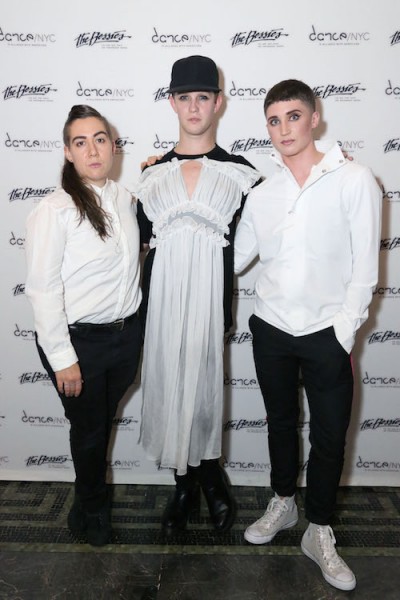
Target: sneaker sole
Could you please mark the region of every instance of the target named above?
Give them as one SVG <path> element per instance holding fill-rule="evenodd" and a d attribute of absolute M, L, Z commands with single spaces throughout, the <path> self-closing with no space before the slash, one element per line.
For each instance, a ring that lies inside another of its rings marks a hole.
<path fill-rule="evenodd" d="M 244 536 L 245 540 L 252 544 L 259 545 L 267 543 L 271 541 L 275 537 L 278 532 L 292 527 L 296 525 L 298 521 L 297 517 L 296 519 L 286 524 L 276 531 L 273 535 L 266 536 L 260 537 L 262 536 L 255 536 L 248 532 L 248 530 L 245 531 Z"/>
<path fill-rule="evenodd" d="M 324 578 L 328 583 L 334 587 L 343 591 L 349 591 L 353 590 L 356 586 L 356 579 L 348 583 L 339 581 L 325 573 L 315 556 L 304 546 L 302 541 L 301 546 L 302 552 L 315 563 L 318 565 Z"/>

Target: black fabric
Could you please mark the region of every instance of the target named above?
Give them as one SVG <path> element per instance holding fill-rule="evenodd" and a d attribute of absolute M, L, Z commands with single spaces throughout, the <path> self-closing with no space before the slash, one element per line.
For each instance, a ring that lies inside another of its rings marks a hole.
<path fill-rule="evenodd" d="M 311 334 L 295 337 L 274 327 L 253 314 L 248 322 L 253 336 L 253 350 L 257 376 L 263 397 L 268 418 L 268 440 L 271 468 L 271 488 L 281 497 L 289 497 L 295 494 L 300 462 L 298 425 L 299 421 L 299 400 L 298 385 L 300 368 L 309 406 L 310 416 L 310 443 L 311 447 L 307 464 L 307 486 L 305 498 L 305 515 L 308 521 L 321 525 L 330 525 L 335 506 L 336 494 L 342 472 L 346 434 L 350 419 L 353 393 L 353 377 L 350 357 L 337 340 L 333 326 Z"/>
<path fill-rule="evenodd" d="M 225 237 L 229 241 L 229 245 L 223 248 L 224 266 L 224 318 L 225 332 L 229 330 L 232 325 L 232 309 L 233 279 L 234 239 L 236 228 L 237 220 L 241 213 L 246 197 L 243 195 L 241 206 L 235 214 L 232 221 L 229 225 L 229 232 Z M 231 162 L 248 166 L 254 169 L 254 166 L 243 157 L 239 155 L 230 154 L 217 145 L 210 152 L 202 154 L 194 155 L 179 154 L 172 150 L 155 163 L 160 164 L 171 161 L 174 157 L 180 160 L 193 160 L 205 156 L 209 159 L 224 162 Z M 145 260 L 143 271 L 142 286 L 143 297 L 140 309 L 140 317 L 143 329 L 146 321 L 149 290 L 152 266 L 154 259 L 155 249 L 151 249 Z M 148 244 L 152 236 L 152 223 L 147 217 L 144 212 L 142 204 L 139 199 L 138 204 L 137 217 L 140 230 L 140 238 L 141 244 Z M 254 185 L 258 185 L 260 180 Z"/>
<path fill-rule="evenodd" d="M 71 341 L 77 354 L 84 384 L 81 395 L 77 398 L 58 393 L 63 405 L 66 417 L 70 420 L 70 438 L 71 452 L 76 475 L 75 489 L 77 497 L 85 510 L 94 513 L 102 509 L 107 501 L 106 471 L 107 467 L 106 459 L 112 428 L 112 424 L 118 404 L 128 388 L 133 383 L 139 362 L 141 347 L 141 332 L 138 317 L 134 317 L 121 332 L 112 329 L 96 330 L 70 328 Z M 54 385 L 57 390 L 56 377 L 41 347 L 37 344 L 40 358 Z"/>

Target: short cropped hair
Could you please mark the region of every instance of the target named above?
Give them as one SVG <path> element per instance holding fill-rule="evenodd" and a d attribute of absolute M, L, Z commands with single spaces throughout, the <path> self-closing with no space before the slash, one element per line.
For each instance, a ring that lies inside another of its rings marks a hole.
<path fill-rule="evenodd" d="M 309 106 L 313 113 L 316 109 L 315 95 L 312 90 L 308 85 L 301 81 L 293 79 L 289 79 L 280 82 L 273 86 L 267 93 L 264 103 L 264 112 L 265 114 L 270 105 L 277 102 L 293 100 L 300 100 Z"/>

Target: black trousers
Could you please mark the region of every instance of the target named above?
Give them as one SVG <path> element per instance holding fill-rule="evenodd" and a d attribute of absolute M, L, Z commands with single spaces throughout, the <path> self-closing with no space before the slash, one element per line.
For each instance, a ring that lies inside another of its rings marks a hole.
<path fill-rule="evenodd" d="M 70 440 L 71 452 L 76 475 L 75 492 L 85 509 L 95 513 L 107 503 L 106 471 L 107 467 L 106 461 L 107 453 L 112 427 L 112 423 L 119 402 L 129 386 L 133 383 L 139 362 L 142 340 L 141 329 L 138 317 L 134 315 L 121 331 L 107 327 L 96 329 L 83 325 L 70 325 L 70 338 L 78 357 L 83 380 L 83 388 L 79 397 L 67 397 L 63 394 L 59 394 L 67 417 L 70 422 Z M 56 387 L 55 375 L 41 347 L 37 344 L 42 363 Z"/>
<path fill-rule="evenodd" d="M 294 337 L 270 325 L 253 314 L 248 322 L 253 336 L 253 350 L 257 374 L 267 413 L 268 427 L 268 438 L 271 467 L 271 487 L 279 496 L 291 496 L 295 493 L 299 467 L 299 442 L 298 435 L 299 401 L 298 397 L 299 375 L 301 371 L 310 411 L 310 451 L 307 469 L 307 486 L 305 502 L 306 516 L 309 521 L 322 525 L 329 525 L 334 510 L 337 490 L 343 466 L 346 433 L 350 419 L 353 391 L 353 376 L 350 357 L 336 339 L 333 326 L 310 335 Z"/>

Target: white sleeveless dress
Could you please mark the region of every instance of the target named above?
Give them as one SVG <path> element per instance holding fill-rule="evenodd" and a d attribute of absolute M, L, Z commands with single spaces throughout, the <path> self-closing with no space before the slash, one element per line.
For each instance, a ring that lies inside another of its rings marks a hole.
<path fill-rule="evenodd" d="M 221 455 L 223 388 L 223 336 L 224 332 L 223 291 L 224 286 L 223 247 L 228 244 L 224 236 L 236 211 L 240 206 L 242 197 L 259 178 L 259 173 L 248 166 L 230 162 L 221 162 L 203 157 L 195 160 L 202 164 L 195 190 L 189 199 L 180 166 L 187 161 L 175 159 L 146 169 L 140 179 L 137 191 L 147 217 L 153 224 L 153 237 L 149 245 L 156 248 L 151 277 L 142 370 L 143 407 L 142 411 L 141 438 L 146 454 L 161 466 L 177 469 L 178 476 L 186 473 L 187 465 L 198 466 L 202 459 L 215 459 Z"/>

